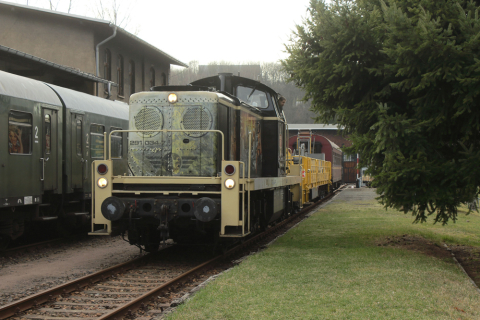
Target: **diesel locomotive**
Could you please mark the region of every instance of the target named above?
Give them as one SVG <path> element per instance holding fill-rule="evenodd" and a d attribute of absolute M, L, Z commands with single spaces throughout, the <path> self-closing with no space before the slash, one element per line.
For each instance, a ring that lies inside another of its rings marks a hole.
<path fill-rule="evenodd" d="M 0 247 L 5 247 L 11 239 L 16 239 L 25 233 L 26 226 L 51 223 L 61 220 L 63 227 L 85 225 L 87 228 L 90 224 L 91 192 L 91 162 L 96 159 L 103 159 L 105 146 L 103 132 L 128 128 L 128 105 L 99 98 L 86 94 L 0 71 L 0 149 L 0 230 Z M 115 172 L 122 173 L 127 171 L 127 142 L 126 135 L 120 133 L 113 136 L 111 140 L 112 160 L 115 164 Z"/>
<path fill-rule="evenodd" d="M 331 163 L 324 160 L 289 155 L 287 144 L 287 125 L 284 114 L 278 103 L 278 94 L 271 88 L 257 81 L 229 74 L 220 74 L 196 81 L 186 86 L 169 86 L 153 87 L 151 91 L 133 94 L 130 99 L 129 120 L 129 130 L 117 130 L 105 135 L 105 140 L 110 140 L 120 133 L 129 134 L 128 161 L 130 174 L 115 174 L 116 164 L 108 151 L 104 159 L 94 161 L 92 169 L 92 235 L 128 234 L 128 241 L 149 251 L 156 251 L 161 241 L 169 237 L 178 243 L 209 241 L 229 242 L 245 237 L 300 208 L 313 197 L 323 195 L 331 191 Z"/>

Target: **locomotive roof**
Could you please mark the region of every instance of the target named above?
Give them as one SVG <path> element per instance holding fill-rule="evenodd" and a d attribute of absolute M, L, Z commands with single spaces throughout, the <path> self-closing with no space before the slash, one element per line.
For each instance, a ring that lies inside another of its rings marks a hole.
<path fill-rule="evenodd" d="M 222 93 L 226 93 L 233 96 L 235 94 L 234 89 L 239 86 L 252 88 L 252 93 L 257 90 L 267 93 L 271 96 L 272 100 L 277 101 L 278 97 L 278 93 L 270 87 L 258 81 L 248 78 L 233 75 L 230 73 L 221 73 L 217 75 L 197 80 L 191 83 L 192 86 L 201 86 L 213 88 Z M 267 108 L 257 108 L 251 105 L 256 111 L 265 116 L 276 116 L 282 119 L 282 110 L 279 110 L 276 102 L 272 102 Z M 244 105 L 248 107 L 248 102 L 244 101 Z M 239 96 L 237 99 L 241 99 Z"/>
<path fill-rule="evenodd" d="M 251 87 L 255 87 L 260 90 L 269 92 L 274 95 L 278 94 L 270 87 L 258 81 L 248 78 L 232 75 L 230 75 L 231 80 L 233 85 L 243 85 Z M 220 84 L 220 80 L 219 75 L 213 76 L 197 80 L 192 82 L 191 85 L 196 86 L 205 86 L 209 87 L 214 86 L 219 90 Z"/>
<path fill-rule="evenodd" d="M 57 95 L 53 91 L 46 87 L 44 83 L 31 79 L 9 73 L 0 71 L 0 95 L 4 95 L 28 100 L 46 103 L 51 105 L 62 106 L 61 102 Z"/>
<path fill-rule="evenodd" d="M 72 109 L 84 111 L 90 113 L 96 114 L 128 120 L 129 116 L 129 111 L 128 104 L 122 102 L 109 100 L 101 98 L 80 92 L 50 84 L 46 84 L 50 87 L 61 97 L 67 109 Z"/>

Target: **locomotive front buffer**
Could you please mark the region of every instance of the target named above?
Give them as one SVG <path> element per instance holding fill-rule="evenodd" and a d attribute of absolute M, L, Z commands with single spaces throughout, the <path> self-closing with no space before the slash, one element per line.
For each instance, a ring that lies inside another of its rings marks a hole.
<path fill-rule="evenodd" d="M 197 229 L 205 229 L 214 228 L 221 231 L 217 235 L 221 238 L 236 238 L 243 237 L 251 233 L 249 221 L 251 209 L 248 199 L 251 190 L 255 189 L 254 179 L 250 179 L 245 176 L 245 164 L 240 161 L 227 161 L 222 159 L 221 165 L 222 171 L 215 177 L 157 176 L 143 176 L 113 175 L 112 170 L 116 160 L 109 159 L 97 160 L 92 163 L 93 180 L 92 213 L 92 229 L 89 235 L 114 235 L 128 231 L 128 237 L 131 242 L 143 244 L 148 248 L 148 243 L 158 243 L 162 240 L 167 239 L 179 228 L 184 228 L 185 224 L 194 220 Z M 146 224 L 145 229 L 151 229 L 152 224 L 156 226 L 156 235 L 147 233 L 138 235 L 139 224 Z M 264 181 L 256 186 L 261 189 L 273 187 L 276 183 Z M 223 132 L 216 130 L 209 130 L 220 135 L 223 143 Z M 121 130 L 117 132 L 131 132 L 135 130 Z M 110 138 L 114 131 L 108 137 L 105 133 L 105 139 Z M 107 156 L 111 151 L 103 153 Z M 137 239 L 142 236 L 146 239 Z"/>

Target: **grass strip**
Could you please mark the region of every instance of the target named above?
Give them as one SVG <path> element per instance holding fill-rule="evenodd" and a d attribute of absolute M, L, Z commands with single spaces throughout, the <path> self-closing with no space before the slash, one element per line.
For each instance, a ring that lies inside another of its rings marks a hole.
<path fill-rule="evenodd" d="M 451 245 L 460 244 L 480 247 L 480 216 L 477 212 L 467 216 L 461 214 L 457 223 L 445 226 L 428 224 L 412 224 L 413 218 L 396 211 L 383 209 L 374 199 L 375 195 L 371 189 L 362 188 L 346 190 L 331 203 L 318 211 L 278 240 L 266 250 L 253 256 L 220 277 L 171 314 L 167 319 L 480 319 L 480 295 L 450 257 L 438 258 L 400 247 L 379 245 L 388 237 L 407 235 L 418 235 L 438 244 L 446 242 Z"/>

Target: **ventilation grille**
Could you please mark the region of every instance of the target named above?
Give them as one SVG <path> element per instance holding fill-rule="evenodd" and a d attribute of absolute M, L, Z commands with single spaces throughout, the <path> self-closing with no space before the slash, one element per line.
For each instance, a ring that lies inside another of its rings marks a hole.
<path fill-rule="evenodd" d="M 208 111 L 200 107 L 195 108 L 188 108 L 184 114 L 182 124 L 184 130 L 210 130 L 212 123 L 211 117 Z M 185 133 L 192 137 L 200 137 L 206 134 L 205 132 L 199 132 L 191 131 Z"/>
<path fill-rule="evenodd" d="M 137 130 L 161 130 L 163 126 L 163 116 L 161 112 L 157 108 L 153 107 L 149 107 L 145 106 L 140 110 L 134 118 L 134 125 Z M 160 132 L 150 132 L 138 132 L 145 137 L 152 137 L 158 134 Z"/>

